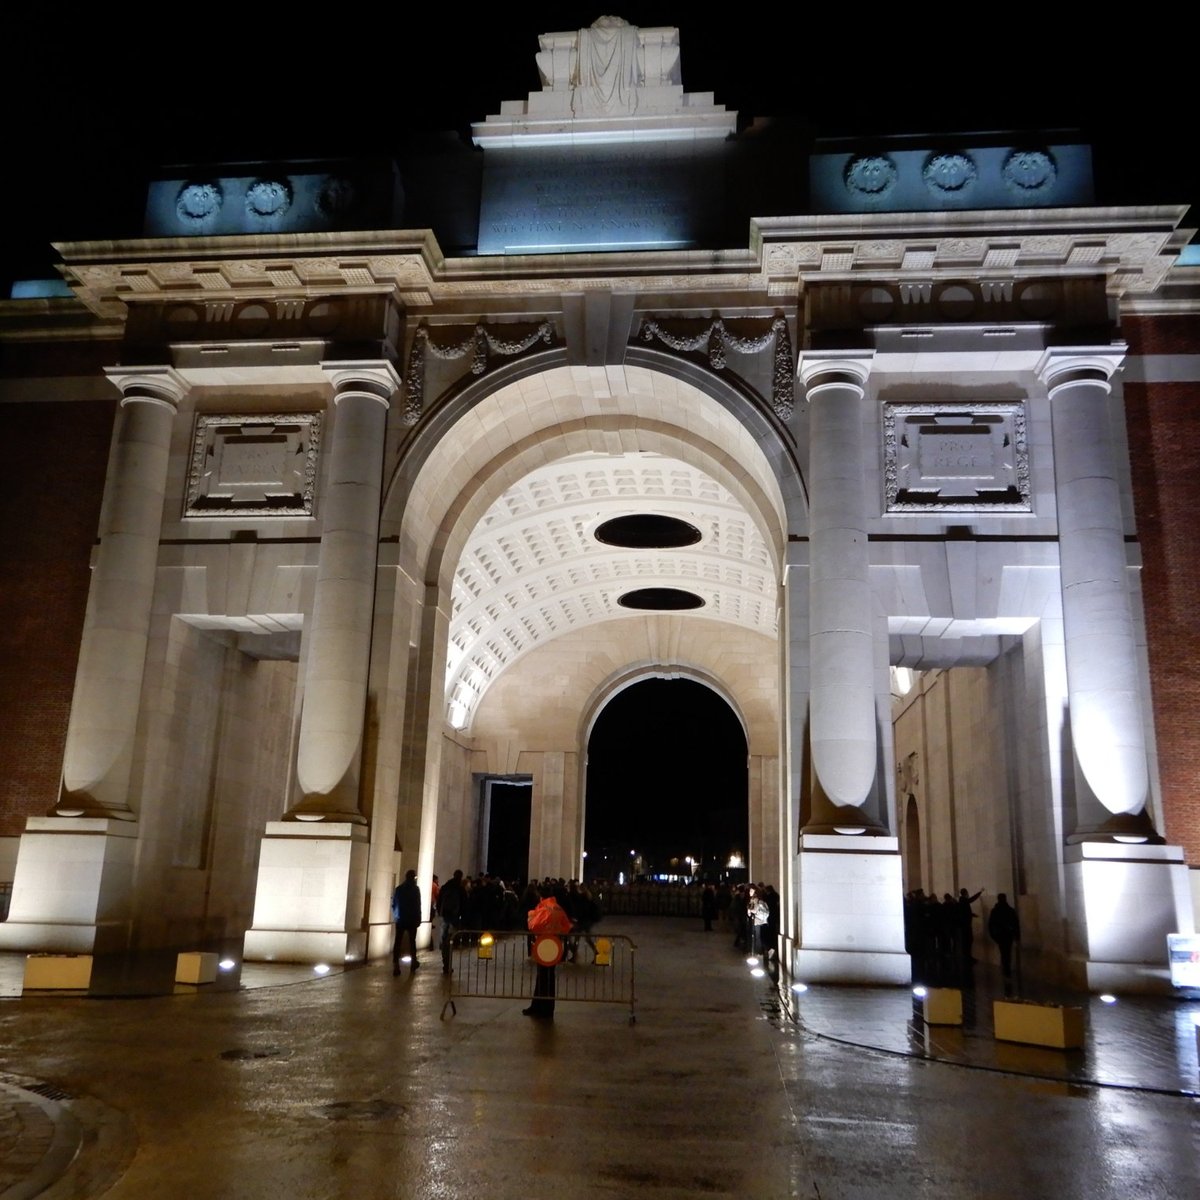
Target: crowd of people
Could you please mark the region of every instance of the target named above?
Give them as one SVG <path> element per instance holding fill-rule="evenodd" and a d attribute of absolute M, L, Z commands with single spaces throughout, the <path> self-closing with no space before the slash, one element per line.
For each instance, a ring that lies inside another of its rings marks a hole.
<path fill-rule="evenodd" d="M 964 887 L 954 896 L 946 892 L 941 899 L 918 888 L 905 894 L 904 907 L 905 948 L 913 960 L 913 978 L 926 983 L 945 985 L 970 984 L 975 960 L 974 947 L 975 921 L 979 919 L 972 906 L 983 894 L 983 889 L 970 895 Z M 997 944 L 1003 974 L 1007 979 L 1012 973 L 1012 947 L 1020 938 L 1018 915 L 1003 892 L 990 907 L 987 920 L 988 935 Z"/>
<path fill-rule="evenodd" d="M 528 929 L 530 916 L 549 895 L 572 923 L 567 958 L 575 959 L 580 938 L 591 944 L 590 930 L 603 913 L 599 901 L 590 889 L 577 880 L 552 879 L 532 880 L 519 891 L 499 876 L 482 873 L 470 877 L 458 869 L 444 885 L 433 875 L 430 902 L 430 921 L 434 921 L 444 974 L 452 973 L 452 938 L 458 930 L 510 931 Z M 393 949 L 393 974 L 400 974 L 406 944 L 410 949 L 407 959 L 413 972 L 420 967 L 415 941 L 423 910 L 415 871 L 410 870 L 392 895 L 392 917 L 396 927 Z"/>
<path fill-rule="evenodd" d="M 550 899 L 568 922 L 567 959 L 575 961 L 581 940 L 595 951 L 590 931 L 603 914 L 604 883 L 592 889 L 577 880 L 546 878 L 518 889 L 498 876 L 484 873 L 468 877 L 459 869 L 443 886 L 434 874 L 429 918 L 440 923 L 438 942 L 444 974 L 451 974 L 453 935 L 460 930 L 530 930 L 532 915 Z M 918 888 L 904 895 L 905 948 L 912 959 L 914 980 L 941 985 L 970 984 L 974 961 L 975 903 L 983 894 L 982 889 L 972 894 L 962 887 L 956 896 L 946 892 L 941 899 Z M 733 948 L 760 956 L 765 963 L 778 962 L 781 896 L 772 884 L 720 882 L 695 885 L 705 932 L 718 927 L 733 934 Z M 415 944 L 423 910 L 415 871 L 410 870 L 392 896 L 392 915 L 396 931 L 393 949 L 393 972 L 400 975 L 402 961 L 410 962 L 414 972 L 420 965 Z M 988 912 L 987 929 L 998 950 L 1005 978 L 1012 975 L 1012 950 L 1021 935 L 1016 911 L 1001 892 Z"/>

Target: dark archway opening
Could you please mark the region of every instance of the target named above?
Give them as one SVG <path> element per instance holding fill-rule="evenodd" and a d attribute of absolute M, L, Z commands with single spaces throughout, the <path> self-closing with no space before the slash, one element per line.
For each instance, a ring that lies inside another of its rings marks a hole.
<path fill-rule="evenodd" d="M 716 877 L 726 872 L 731 855 L 748 853 L 748 749 L 742 725 L 727 703 L 710 688 L 690 680 L 647 679 L 619 692 L 600 713 L 589 738 L 586 792 L 585 875 L 589 880 L 627 878 L 632 874 Z"/>

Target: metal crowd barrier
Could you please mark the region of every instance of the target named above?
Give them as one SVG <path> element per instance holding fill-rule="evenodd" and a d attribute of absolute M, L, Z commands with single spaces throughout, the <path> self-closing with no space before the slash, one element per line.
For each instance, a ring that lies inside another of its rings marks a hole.
<path fill-rule="evenodd" d="M 484 931 L 462 930 L 454 932 L 451 945 L 452 974 L 448 977 L 449 991 L 441 1015 L 444 1020 L 448 1009 L 456 1015 L 455 999 L 472 997 L 493 999 L 532 1000 L 537 969 L 532 953 L 533 935 L 523 931 Z M 555 1001 L 628 1004 L 630 1025 L 636 1021 L 635 964 L 636 946 L 627 935 L 593 933 L 585 935 L 564 935 L 567 953 L 555 969 Z M 573 948 L 576 960 L 569 957 Z"/>

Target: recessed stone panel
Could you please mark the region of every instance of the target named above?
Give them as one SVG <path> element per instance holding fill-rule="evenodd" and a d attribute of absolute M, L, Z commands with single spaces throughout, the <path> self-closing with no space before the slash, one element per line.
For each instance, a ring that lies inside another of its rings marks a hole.
<path fill-rule="evenodd" d="M 309 516 L 313 514 L 320 436 L 320 413 L 302 414 L 230 415 L 201 414 L 197 418 L 184 515 L 188 517 Z"/>
<path fill-rule="evenodd" d="M 1018 402 L 956 407 L 952 405 L 884 404 L 885 509 L 889 513 L 941 511 L 949 512 L 1032 511 L 1024 406 Z"/>

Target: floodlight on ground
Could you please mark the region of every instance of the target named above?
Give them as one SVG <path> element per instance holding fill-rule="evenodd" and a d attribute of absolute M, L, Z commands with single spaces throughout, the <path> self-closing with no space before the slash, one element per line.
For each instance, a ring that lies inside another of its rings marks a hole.
<path fill-rule="evenodd" d="M 1117 998 L 1115 995 L 1108 993 L 1103 993 L 1098 997 L 1101 1002 L 1107 1004 L 1113 1004 L 1117 1002 Z"/>
<path fill-rule="evenodd" d="M 756 967 L 751 970 L 751 975 L 756 978 L 760 978 L 766 976 L 766 971 L 761 967 Z"/>
<path fill-rule="evenodd" d="M 792 992 L 798 995 L 808 991 L 808 985 L 802 982 L 795 982 L 792 986 Z"/>
<path fill-rule="evenodd" d="M 224 958 L 219 961 L 218 966 L 220 970 L 225 971 L 233 970 L 237 965 L 234 959 Z"/>
<path fill-rule="evenodd" d="M 314 964 L 313 970 L 316 975 L 321 976 L 328 974 L 331 968 L 328 964 L 323 963 Z"/>
<path fill-rule="evenodd" d="M 927 994 L 927 989 L 923 986 L 918 985 L 912 989 L 913 995 L 918 998 L 924 998 Z"/>
<path fill-rule="evenodd" d="M 746 958 L 746 964 L 752 967 L 759 965 L 759 958 L 753 955 Z"/>

